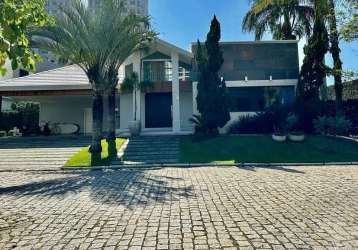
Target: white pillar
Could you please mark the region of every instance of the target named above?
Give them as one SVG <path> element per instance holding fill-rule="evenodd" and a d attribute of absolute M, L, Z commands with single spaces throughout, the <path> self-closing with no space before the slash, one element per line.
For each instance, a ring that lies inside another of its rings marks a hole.
<path fill-rule="evenodd" d="M 193 114 L 198 115 L 199 113 L 198 109 L 197 108 L 197 99 L 196 99 L 198 94 L 197 87 L 198 83 L 197 82 L 193 82 L 192 87 L 193 87 L 192 91 L 193 95 Z"/>
<path fill-rule="evenodd" d="M 171 55 L 172 65 L 172 111 L 173 133 L 177 133 L 181 131 L 180 108 L 180 98 L 179 77 L 179 58 L 178 54 L 173 52 Z"/>
<path fill-rule="evenodd" d="M 140 90 L 136 90 L 136 91 L 133 91 L 133 117 L 137 120 L 141 120 L 141 92 Z M 137 52 L 134 57 L 133 64 L 133 70 L 138 76 L 138 81 L 141 81 L 141 61 L 140 52 Z M 135 101 L 134 103 L 135 98 L 134 93 L 136 92 L 136 99 L 137 103 L 136 110 L 136 117 L 134 117 Z"/>

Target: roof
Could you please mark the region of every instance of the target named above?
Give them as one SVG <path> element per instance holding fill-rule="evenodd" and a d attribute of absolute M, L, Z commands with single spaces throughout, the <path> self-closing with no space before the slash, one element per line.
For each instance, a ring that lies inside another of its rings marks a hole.
<path fill-rule="evenodd" d="M 296 40 L 254 40 L 252 41 L 220 41 L 219 44 L 254 44 L 278 44 L 293 43 L 297 43 L 300 41 Z M 192 42 L 192 46 L 193 45 L 197 44 L 197 42 Z M 202 41 L 201 43 L 203 43 Z"/>
<path fill-rule="evenodd" d="M 23 77 L 4 80 L 0 82 L 0 92 L 13 91 L 45 91 L 68 90 L 90 90 L 91 88 L 88 79 L 86 75 L 80 67 L 76 65 L 71 65 L 63 67 L 41 72 Z M 191 53 L 187 51 L 160 39 L 155 39 L 154 42 L 155 44 L 167 49 L 168 51 L 172 51 L 177 52 L 182 59 L 186 59 L 186 61 L 190 61 L 193 57 Z"/>
<path fill-rule="evenodd" d="M 80 67 L 76 65 L 67 66 L 51 70 L 29 75 L 24 77 L 16 78 L 0 81 L 0 91 L 29 91 L 52 90 L 87 90 L 91 89 L 88 79 L 86 75 Z"/>
<path fill-rule="evenodd" d="M 172 50 L 176 51 L 178 54 L 189 58 L 193 58 L 194 57 L 192 53 L 188 51 L 176 46 L 161 39 L 157 38 L 156 40 L 155 38 L 155 42 L 157 42 L 159 44 L 169 48 Z"/>

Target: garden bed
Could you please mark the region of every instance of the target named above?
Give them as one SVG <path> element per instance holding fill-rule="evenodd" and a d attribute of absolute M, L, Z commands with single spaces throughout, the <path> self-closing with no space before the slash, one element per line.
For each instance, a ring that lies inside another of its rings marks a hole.
<path fill-rule="evenodd" d="M 111 162 L 114 159 L 110 159 L 108 155 L 108 144 L 106 140 L 102 140 L 101 145 L 102 143 L 102 149 L 101 160 L 96 162 L 91 163 L 91 155 L 89 151 L 89 147 L 86 147 L 81 150 L 68 160 L 64 166 L 65 167 L 81 167 L 102 166 L 110 166 Z M 118 151 L 119 151 L 126 139 L 122 138 L 117 138 L 116 141 L 116 147 Z"/>
<path fill-rule="evenodd" d="M 310 136 L 302 143 L 288 142 L 281 143 L 272 141 L 271 136 L 266 136 L 262 135 L 256 136 L 246 135 L 248 136 L 223 136 L 199 142 L 194 142 L 191 137 L 182 137 L 180 148 L 181 150 L 180 161 L 184 163 L 318 163 L 341 162 L 358 162 L 358 143 L 353 141 L 337 138 L 318 136 Z"/>

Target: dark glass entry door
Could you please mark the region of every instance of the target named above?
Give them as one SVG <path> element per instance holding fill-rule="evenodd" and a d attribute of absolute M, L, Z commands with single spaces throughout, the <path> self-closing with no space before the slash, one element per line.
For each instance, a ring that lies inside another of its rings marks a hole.
<path fill-rule="evenodd" d="M 146 128 L 165 128 L 172 127 L 172 113 L 171 109 L 172 105 L 172 93 L 147 93 L 145 99 L 145 116 Z"/>

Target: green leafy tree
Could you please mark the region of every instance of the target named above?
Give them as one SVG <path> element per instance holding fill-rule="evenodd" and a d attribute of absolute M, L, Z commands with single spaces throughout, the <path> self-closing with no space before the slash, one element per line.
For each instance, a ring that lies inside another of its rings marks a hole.
<path fill-rule="evenodd" d="M 29 47 L 29 41 L 27 33 L 30 27 L 39 26 L 43 26 L 47 23 L 51 22 L 52 20 L 47 13 L 45 9 L 45 0 L 1 0 L 0 3 L 0 74 L 3 75 L 7 72 L 4 66 L 7 59 L 11 60 L 12 69 L 14 70 L 21 66 L 31 71 L 35 71 L 35 62 L 41 58 Z"/>
<path fill-rule="evenodd" d="M 230 115 L 228 107 L 228 98 L 226 92 L 226 85 L 224 79 L 219 77 L 218 73 L 224 61 L 222 53 L 219 46 L 219 42 L 221 37 L 221 31 L 220 24 L 214 15 L 205 45 L 205 49 L 203 49 L 201 44 L 198 40 L 198 45 L 196 57 L 199 73 L 197 103 L 201 118 L 202 132 L 213 135 L 218 133 L 218 128 L 224 126 L 230 119 Z"/>
<path fill-rule="evenodd" d="M 246 32 L 254 32 L 256 41 L 262 39 L 265 32 L 270 32 L 275 40 L 294 40 L 305 36 L 311 32 L 311 25 L 314 14 L 314 11 L 309 1 L 301 0 L 252 0 L 251 8 L 246 14 L 243 20 L 242 26 L 242 30 Z"/>
<path fill-rule="evenodd" d="M 84 71 L 88 78 L 92 88 L 93 98 L 92 113 L 93 111 L 93 126 L 92 141 L 90 151 L 94 162 L 100 157 L 102 149 L 101 144 L 101 140 L 103 137 L 103 97 L 107 96 L 109 100 L 109 126 L 110 130 L 108 139 L 111 145 L 114 146 L 115 126 L 115 91 L 118 84 L 118 74 L 119 68 L 125 60 L 128 57 L 135 51 L 141 48 L 154 34 L 148 27 L 149 21 L 148 17 L 132 15 L 128 15 L 125 7 L 119 0 L 103 0 L 96 11 L 89 9 L 79 0 L 75 0 L 68 6 L 61 8 L 61 12 L 56 19 L 56 25 L 42 27 L 44 28 L 32 30 L 32 38 L 33 46 L 53 52 L 61 60 L 69 63 L 76 64 Z M 113 153 L 115 150 L 109 150 Z"/>
<path fill-rule="evenodd" d="M 5 64 L 7 60 L 11 61 L 12 70 L 18 69 L 19 65 L 30 71 L 35 71 L 35 62 L 41 58 L 29 48 L 29 42 L 27 32 L 30 27 L 37 26 L 42 26 L 51 21 L 51 19 L 45 10 L 45 0 L 0 0 L 0 76 L 5 75 L 6 71 Z M 0 95 L 0 117 L 1 115 L 2 98 Z"/>
<path fill-rule="evenodd" d="M 345 0 L 345 5 L 344 7 L 345 11 L 341 12 L 341 22 L 342 26 L 341 33 L 344 40 L 348 42 L 357 41 L 358 39 L 358 1 L 356 0 Z"/>

